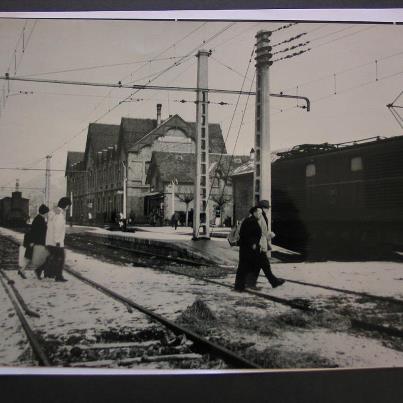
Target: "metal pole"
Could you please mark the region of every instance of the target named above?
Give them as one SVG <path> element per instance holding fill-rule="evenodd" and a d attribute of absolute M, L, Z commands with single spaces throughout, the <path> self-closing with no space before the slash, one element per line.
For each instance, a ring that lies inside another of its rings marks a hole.
<path fill-rule="evenodd" d="M 172 91 L 195 92 L 199 91 L 201 88 L 185 87 L 155 86 L 147 85 L 128 85 L 105 83 L 97 83 L 74 81 L 39 79 L 16 77 L 10 77 L 8 73 L 4 76 L 0 76 L 0 80 L 15 81 L 21 81 L 43 83 L 70 85 L 94 86 L 98 87 L 136 89 L 143 90 Z M 209 93 L 214 93 L 250 95 L 256 95 L 255 92 L 241 91 L 239 90 L 209 89 L 201 87 Z M 306 101 L 306 110 L 310 111 L 310 102 L 307 97 L 290 95 L 279 93 L 281 94 L 270 94 L 271 96 L 276 97 L 295 99 L 300 99 Z M 129 100 L 129 97 L 125 98 Z M 118 104 L 124 102 L 124 100 Z"/>
<path fill-rule="evenodd" d="M 127 199 L 127 172 L 125 163 L 122 160 L 123 168 L 123 210 L 122 215 L 123 213 L 123 219 L 126 219 Z"/>
<path fill-rule="evenodd" d="M 49 206 L 50 200 L 50 177 L 51 173 L 50 168 L 50 163 L 51 155 L 47 155 L 46 158 L 46 162 L 45 181 L 45 203 L 50 209 L 50 204 Z"/>
<path fill-rule="evenodd" d="M 175 213 L 175 180 L 177 179 L 173 179 L 171 182 L 172 189 L 171 200 L 171 218 Z"/>
<path fill-rule="evenodd" d="M 70 209 L 70 218 L 72 222 L 73 214 L 73 207 L 74 203 L 73 198 L 73 193 L 71 190 L 70 195 L 71 204 Z"/>
<path fill-rule="evenodd" d="M 255 151 L 254 196 L 255 204 L 260 200 L 267 200 L 271 203 L 271 158 L 270 135 L 270 107 L 269 102 L 270 98 L 269 83 L 269 68 L 272 63 L 270 41 L 271 31 L 259 31 L 256 36 L 256 75 L 257 79 L 256 84 L 256 113 L 255 117 L 256 121 L 255 132 Z M 271 212 L 267 213 L 269 232 L 271 229 Z"/>
<path fill-rule="evenodd" d="M 209 208 L 208 203 L 209 197 L 208 193 L 209 189 L 209 144 L 208 121 L 208 60 L 209 52 L 205 50 L 200 50 L 197 55 L 198 59 L 197 82 L 196 111 L 196 173 L 194 191 L 194 201 L 193 235 L 193 239 L 206 238 L 208 239 L 210 235 L 209 222 Z"/>

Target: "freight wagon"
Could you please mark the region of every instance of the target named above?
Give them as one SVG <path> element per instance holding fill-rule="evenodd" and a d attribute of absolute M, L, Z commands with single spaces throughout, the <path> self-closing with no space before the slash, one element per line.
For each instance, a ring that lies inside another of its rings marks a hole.
<path fill-rule="evenodd" d="M 309 144 L 299 145 L 288 151 L 277 153 L 275 160 L 272 164 L 272 209 L 273 229 L 276 234 L 275 243 L 303 253 L 308 257 L 317 258 L 381 258 L 389 255 L 395 251 L 403 251 L 403 136 L 387 138 L 371 138 L 348 143 L 332 144 Z M 241 219 L 246 213 L 246 208 L 252 204 L 253 164 L 235 171 L 233 176 L 234 196 L 234 218 Z"/>
<path fill-rule="evenodd" d="M 287 152 L 277 154 L 279 158 L 272 164 L 272 189 L 273 219 L 279 236 L 278 241 L 312 256 L 353 256 L 360 257 L 369 256 L 382 257 L 403 246 L 403 136 L 388 138 L 373 138 L 355 142 L 338 144 L 300 145 Z"/>
<path fill-rule="evenodd" d="M 5 197 L 0 200 L 0 225 L 10 227 L 22 227 L 26 225 L 29 218 L 29 199 L 23 198 L 21 192 L 17 191 L 12 193 L 12 197 Z"/>

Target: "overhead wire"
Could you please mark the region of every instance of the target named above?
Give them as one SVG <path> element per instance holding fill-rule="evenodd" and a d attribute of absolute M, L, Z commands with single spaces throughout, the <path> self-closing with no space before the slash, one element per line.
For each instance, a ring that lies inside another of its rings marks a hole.
<path fill-rule="evenodd" d="M 171 45 L 166 48 L 157 54 L 154 58 L 158 58 L 173 47 L 175 46 L 187 38 L 207 24 L 207 22 L 205 22 L 200 25 L 186 34 L 185 36 L 176 41 Z M 121 77 L 119 81 L 122 81 L 126 78 L 133 75 L 134 74 L 139 71 L 147 65 L 147 60 L 146 62 L 134 71 Z M 104 99 L 97 104 L 94 109 L 92 113 L 96 111 L 110 95 L 113 91 L 113 89 L 110 89 L 104 97 Z M 77 137 L 82 133 L 82 129 L 77 136 L 73 137 L 73 138 Z M 88 119 L 85 120 L 88 121 Z"/>
<path fill-rule="evenodd" d="M 228 129 L 224 141 L 223 146 L 221 150 L 219 159 L 216 166 L 216 170 L 220 165 L 222 158 L 223 153 L 225 149 L 225 145 L 228 140 L 229 135 L 234 121 L 235 116 L 240 100 L 241 94 L 238 94 L 237 100 L 234 109 Z M 241 92 L 245 84 L 246 79 L 250 66 L 252 62 L 253 55 L 255 51 L 253 47 L 248 64 L 247 68 L 245 72 L 243 81 L 241 85 Z M 208 207 L 208 203 L 212 196 L 212 190 L 214 186 L 215 176 L 217 175 L 214 175 L 211 183 L 209 192 L 206 204 Z M 197 230 L 197 236 L 200 230 L 200 224 Z M 239 130 L 236 141 L 237 142 L 239 135 Z M 230 164 L 233 162 L 231 157 Z M 251 86 L 254 84 L 252 80 Z M 209 171 L 207 174 L 209 175 Z M 249 100 L 249 94 L 248 97 Z M 246 111 L 246 105 L 245 108 Z"/>
<path fill-rule="evenodd" d="M 322 76 L 313 80 L 311 80 L 297 84 L 292 87 L 288 87 L 282 91 L 289 91 L 295 88 L 296 88 L 297 85 L 300 90 L 302 86 L 306 86 L 329 78 L 329 77 L 333 78 L 335 74 L 339 75 L 366 67 L 375 63 L 375 60 L 372 60 L 372 61 L 346 68 L 347 69 L 340 70 L 334 73 L 330 73 Z M 383 60 L 385 60 L 402 55 L 403 55 L 403 51 L 401 51 L 396 53 L 375 59 L 378 63 Z"/>
<path fill-rule="evenodd" d="M 84 132 L 87 131 L 87 125 L 76 134 L 63 143 L 62 145 L 56 148 L 50 153 L 47 154 L 52 155 L 53 155 L 58 151 L 61 149 L 71 141 L 76 138 Z M 184 40 L 192 34 L 204 26 L 207 22 L 205 22 L 191 31 L 178 41 L 175 42 L 176 44 Z M 106 113 L 102 114 L 102 116 L 96 119 L 94 123 L 98 122 L 100 120 L 108 114 L 114 109 L 122 103 L 120 102 L 113 108 L 108 110 Z M 175 45 L 171 45 L 158 54 L 156 57 L 160 56 L 168 50 Z M 36 162 L 38 163 L 47 158 L 44 156 L 38 161 Z M 133 95 L 132 93 L 130 96 L 125 98 L 125 100 L 130 99 Z M 113 90 L 110 90 L 107 95 L 108 96 L 112 91 Z M 163 74 L 164 73 L 160 73 L 159 76 Z M 233 25 L 232 23 L 231 26 Z"/>
<path fill-rule="evenodd" d="M 378 78 L 378 80 L 374 80 L 368 81 L 364 83 L 347 88 L 346 89 L 337 91 L 337 94 L 333 93 L 311 100 L 311 104 L 313 104 L 324 100 L 330 98 L 340 95 L 350 91 L 364 87 L 369 85 L 378 83 L 380 81 L 394 77 L 403 74 L 403 70 L 399 72 L 393 73 L 389 75 Z M 272 114 L 274 115 L 290 110 L 297 108 L 297 106 L 292 106 L 294 107 L 284 108 L 279 112 Z"/>
<path fill-rule="evenodd" d="M 22 78 L 27 77 L 34 77 L 46 75 L 56 74 L 70 72 L 75 72 L 92 70 L 115 67 L 132 65 L 135 64 L 146 64 L 152 62 L 171 60 L 176 59 L 181 57 L 179 56 L 163 58 L 147 59 L 139 61 L 116 63 L 89 66 L 85 67 L 80 67 L 67 69 L 50 71 L 46 72 L 30 74 L 21 76 Z"/>
<path fill-rule="evenodd" d="M 22 40 L 22 53 L 19 62 L 15 61 L 15 72 L 17 71 L 21 63 L 23 54 L 25 54 L 26 49 L 27 49 L 32 37 L 32 35 L 37 24 L 38 20 L 35 19 L 31 29 L 28 35 L 27 40 L 25 40 L 25 32 L 28 21 L 26 19 L 23 27 L 14 49 L 14 54 L 16 54 L 16 52 L 21 40 Z M 39 162 L 46 158 L 45 156 L 44 158 L 40 158 L 39 161 L 35 159 L 34 163 L 27 164 L 28 167 L 34 165 Z M 11 59 L 7 72 L 9 73 L 11 68 L 12 60 L 13 59 Z M 7 97 L 4 99 L 4 103 L 3 107 L 5 107 L 5 105 Z M 3 87 L 3 91 L 7 84 L 6 82 Z M 1 111 L 1 101 L 0 103 L 0 113 Z M 10 181 L 5 184 L 8 185 L 11 181 L 10 179 Z M 1 117 L 1 112 L 0 115 Z"/>
<path fill-rule="evenodd" d="M 152 79 L 148 80 L 148 84 L 154 81 L 164 74 L 168 71 L 177 66 L 192 56 L 194 52 L 214 39 L 233 26 L 236 23 L 230 23 L 213 35 L 199 45 L 194 48 L 184 56 L 178 60 L 180 62 L 176 62 L 170 66 L 165 69 Z M 129 95 L 124 98 L 118 103 L 109 109 L 94 121 L 91 123 L 96 123 L 98 122 L 118 107 L 126 100 L 137 94 L 141 89 L 138 89 Z M 53 155 L 61 149 L 71 141 L 76 138 L 80 135 L 87 130 L 87 126 L 86 126 L 76 134 L 67 140 L 62 144 L 47 154 Z M 194 32 L 195 30 L 191 31 Z"/>
<path fill-rule="evenodd" d="M 206 45 L 227 30 L 237 23 L 234 22 L 227 25 L 219 31 L 210 37 L 206 40 L 203 40 L 203 42 L 194 48 L 178 62 L 176 62 L 151 80 L 149 80 L 145 86 L 149 84 L 159 78 L 163 74 L 179 64 L 188 59 L 193 55 L 195 51 L 199 50 L 201 47 Z M 143 89 L 138 89 L 132 93 L 117 105 L 114 106 L 110 111 L 115 109 L 123 102 L 127 99 L 141 91 Z M 142 140 L 149 135 L 147 134 L 137 141 L 136 144 L 142 141 Z M 105 115 L 110 112 L 107 112 Z"/>

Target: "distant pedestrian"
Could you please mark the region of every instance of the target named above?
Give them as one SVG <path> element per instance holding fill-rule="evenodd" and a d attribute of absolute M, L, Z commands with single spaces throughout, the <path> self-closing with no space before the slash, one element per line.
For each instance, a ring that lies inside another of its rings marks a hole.
<path fill-rule="evenodd" d="M 259 263 L 259 244 L 262 232 L 260 227 L 258 221 L 262 214 L 262 210 L 255 206 L 250 209 L 248 217 L 244 219 L 241 225 L 239 233 L 239 262 L 236 276 L 234 289 L 237 291 L 244 291 L 246 279 L 248 274 L 256 271 L 257 266 Z"/>
<path fill-rule="evenodd" d="M 46 245 L 50 254 L 46 264 L 51 267 L 55 277 L 55 281 L 62 282 L 67 281 L 63 276 L 63 270 L 65 258 L 64 244 L 66 221 L 66 211 L 71 204 L 71 200 L 67 197 L 64 197 L 59 200 L 58 204 L 48 215 L 48 224 L 46 238 Z"/>
<path fill-rule="evenodd" d="M 258 279 L 261 268 L 262 269 L 266 277 L 272 286 L 273 287 L 277 287 L 281 285 L 285 282 L 283 279 L 278 278 L 272 273 L 271 266 L 268 255 L 271 248 L 271 240 L 274 234 L 269 231 L 268 219 L 266 214 L 270 210 L 270 205 L 269 201 L 265 200 L 261 200 L 256 206 L 261 209 L 262 213 L 258 220 L 259 225 L 261 229 L 261 236 L 259 242 L 259 249 L 258 264 L 255 269 L 252 273 L 248 275 L 247 287 L 252 288 L 256 288 L 257 279 Z"/>
<path fill-rule="evenodd" d="M 176 211 L 172 216 L 171 221 L 172 227 L 176 228 L 174 229 L 176 230 L 178 226 L 179 219 L 179 215 Z"/>

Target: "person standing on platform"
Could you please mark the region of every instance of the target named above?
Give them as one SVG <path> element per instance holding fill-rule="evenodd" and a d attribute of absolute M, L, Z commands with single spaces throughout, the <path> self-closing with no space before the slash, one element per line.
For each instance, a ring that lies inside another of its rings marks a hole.
<path fill-rule="evenodd" d="M 255 206 L 250 209 L 250 215 L 243 220 L 239 232 L 239 262 L 235 282 L 234 291 L 244 292 L 246 279 L 249 273 L 256 272 L 259 261 L 259 244 L 262 233 L 261 229 L 259 225 L 259 220 L 262 214 L 262 210 Z"/>
<path fill-rule="evenodd" d="M 269 232 L 269 228 L 267 214 L 271 206 L 268 200 L 261 200 L 257 205 L 262 211 L 262 215 L 259 217 L 258 222 L 261 229 L 261 237 L 259 243 L 260 248 L 259 249 L 258 264 L 252 272 L 248 275 L 247 284 L 248 288 L 256 289 L 257 278 L 259 277 L 260 269 L 262 269 L 266 277 L 272 286 L 274 288 L 284 284 L 285 280 L 278 278 L 272 273 L 271 266 L 269 259 L 269 255 L 271 248 L 271 240 L 274 234 Z"/>
<path fill-rule="evenodd" d="M 179 215 L 176 211 L 172 216 L 171 220 L 172 222 L 172 228 L 173 226 L 175 230 L 177 229 L 179 220 Z"/>
<path fill-rule="evenodd" d="M 65 258 L 64 244 L 66 221 L 66 211 L 71 204 L 71 200 L 67 197 L 64 197 L 59 200 L 57 207 L 48 213 L 48 225 L 46 237 L 46 245 L 50 254 L 47 264 L 51 265 L 55 276 L 55 281 L 60 282 L 68 281 L 63 276 L 63 270 Z"/>
<path fill-rule="evenodd" d="M 43 266 L 49 254 L 45 246 L 47 230 L 46 218 L 50 208 L 43 204 L 39 207 L 38 214 L 34 219 L 31 226 L 30 239 L 33 250 L 31 265 L 34 269 L 37 277 L 39 280 L 41 278 L 41 274 L 43 270 Z"/>

